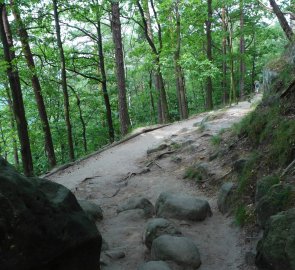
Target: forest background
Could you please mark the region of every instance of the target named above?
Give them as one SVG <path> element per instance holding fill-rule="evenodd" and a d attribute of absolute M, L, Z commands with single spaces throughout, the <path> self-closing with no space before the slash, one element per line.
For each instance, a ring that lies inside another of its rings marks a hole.
<path fill-rule="evenodd" d="M 263 69 L 266 63 L 279 65 L 276 60 L 288 42 L 288 36 L 282 30 L 270 5 L 276 1 L 224 0 L 168 0 L 114 1 L 92 0 L 69 1 L 1 0 L 0 5 L 1 16 L 0 25 L 1 44 L 0 49 L 0 154 L 27 175 L 41 174 L 53 167 L 79 158 L 121 138 L 136 127 L 185 119 L 194 114 L 236 102 L 246 98 L 254 92 L 254 83 L 262 80 Z M 294 6 L 290 1 L 277 1 L 281 10 L 292 13 Z"/>

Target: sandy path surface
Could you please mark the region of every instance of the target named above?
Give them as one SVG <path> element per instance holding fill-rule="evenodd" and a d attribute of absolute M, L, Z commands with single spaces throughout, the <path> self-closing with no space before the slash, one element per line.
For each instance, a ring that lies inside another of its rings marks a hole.
<path fill-rule="evenodd" d="M 98 203 L 104 211 L 104 220 L 96 223 L 99 229 L 111 250 L 123 251 L 126 256 L 120 259 L 110 259 L 102 255 L 105 265 L 102 269 L 114 269 L 135 270 L 141 263 L 150 259 L 150 255 L 142 240 L 145 225 L 147 221 L 133 212 L 128 211 L 117 214 L 116 210 L 118 205 L 135 196 L 143 196 L 147 198 L 154 204 L 160 193 L 164 191 L 170 191 L 192 195 L 209 200 L 214 215 L 202 222 L 174 221 L 180 228 L 184 235 L 194 240 L 200 250 L 202 263 L 200 270 L 218 270 L 249 269 L 244 265 L 245 251 L 250 249 L 243 240 L 242 232 L 234 225 L 232 218 L 221 215 L 217 210 L 215 194 L 208 196 L 193 183 L 182 178 L 185 168 L 194 162 L 208 160 L 208 153 L 207 149 L 210 142 L 210 137 L 224 128 L 230 127 L 234 123 L 238 121 L 251 110 L 251 102 L 242 102 L 232 107 L 210 113 L 202 114 L 185 121 L 175 123 L 157 130 L 143 134 L 82 161 L 64 170 L 59 171 L 49 176 L 48 178 L 71 189 L 79 199 L 86 199 Z M 177 142 L 185 147 L 170 155 L 151 163 L 156 154 L 147 156 L 147 150 L 151 149 L 164 142 L 172 143 L 171 141 Z M 224 173 L 229 168 L 221 168 L 213 164 L 208 163 L 216 177 Z M 198 131 L 201 122 L 205 128 L 202 132 Z M 142 174 L 148 162 L 150 169 Z M 179 157 L 181 162 L 176 164 L 174 160 Z M 254 99 L 260 99 L 257 95 Z"/>

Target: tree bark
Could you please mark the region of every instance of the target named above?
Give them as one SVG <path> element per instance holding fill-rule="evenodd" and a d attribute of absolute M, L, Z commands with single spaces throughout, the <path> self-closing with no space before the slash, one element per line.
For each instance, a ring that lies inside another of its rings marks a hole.
<path fill-rule="evenodd" d="M 102 41 L 101 26 L 100 18 L 98 16 L 97 19 L 97 36 L 98 38 L 97 43 L 99 59 L 99 68 L 101 75 L 102 82 L 101 82 L 104 101 L 106 110 L 106 115 L 108 126 L 110 143 L 114 141 L 114 131 L 112 117 L 111 105 L 110 104 L 109 97 L 107 89 L 107 81 L 105 67 L 104 57 Z"/>
<path fill-rule="evenodd" d="M 15 122 L 15 118 L 13 108 L 13 104 L 10 93 L 8 84 L 4 83 L 5 87 L 7 98 L 10 114 L 10 126 L 14 133 L 15 130 L 16 132 Z M 17 140 L 14 135 L 12 139 L 13 146 L 14 164 L 17 168 L 19 165 L 19 159 L 17 143 Z"/>
<path fill-rule="evenodd" d="M 126 94 L 125 76 L 124 63 L 122 43 L 121 29 L 119 4 L 117 1 L 113 1 L 111 5 L 112 7 L 112 27 L 113 41 L 115 45 L 116 70 L 117 76 L 118 93 L 119 107 L 120 129 L 122 135 L 126 135 L 130 127 L 130 120 L 128 112 Z"/>
<path fill-rule="evenodd" d="M 18 135 L 21 146 L 21 153 L 24 172 L 25 176 L 33 176 L 34 173 L 33 168 L 33 164 L 30 143 L 26 118 L 21 88 L 20 80 L 17 68 L 12 64 L 15 60 L 15 56 L 13 42 L 9 24 L 6 11 L 5 4 L 0 4 L 0 11 L 1 15 L 0 24 L 0 33 L 1 39 L 3 46 L 4 55 L 4 59 L 7 63 L 6 71 L 9 81 L 12 96 L 14 115 L 16 120 Z"/>
<path fill-rule="evenodd" d="M 78 108 L 80 121 L 82 126 L 82 135 L 83 141 L 84 153 L 87 153 L 88 149 L 87 143 L 86 130 L 86 124 L 83 115 L 81 107 L 81 100 L 78 94 L 75 90 L 71 85 L 68 85 L 68 86 L 73 93 L 76 98 L 76 103 Z"/>
<path fill-rule="evenodd" d="M 182 68 L 179 62 L 180 60 L 181 38 L 181 27 L 180 16 L 178 7 L 179 3 L 179 0 L 176 3 L 175 7 L 176 21 L 176 48 L 174 54 L 175 75 L 176 77 L 176 86 L 178 101 L 178 106 L 179 114 L 181 119 L 187 119 L 188 117 L 188 109 L 186 96 L 185 81 L 184 75 L 182 69 Z"/>
<path fill-rule="evenodd" d="M 70 113 L 69 98 L 67 86 L 66 67 L 65 63 L 65 59 L 62 41 L 61 40 L 60 28 L 59 19 L 59 15 L 58 11 L 57 0 L 53 0 L 54 19 L 55 21 L 56 33 L 57 43 L 59 51 L 61 70 L 61 83 L 63 92 L 64 102 L 64 111 L 67 130 L 68 143 L 69 151 L 69 156 L 70 160 L 74 160 L 75 156 L 74 155 L 74 148 L 73 143 L 72 128 L 70 118 Z"/>
<path fill-rule="evenodd" d="M 222 47 L 223 60 L 222 61 L 222 80 L 223 98 L 223 103 L 224 105 L 228 103 L 228 98 L 227 79 L 227 59 L 226 61 L 227 55 L 227 37 L 228 25 L 226 17 L 226 10 L 224 6 L 222 8 L 222 26 L 223 30 Z"/>
<path fill-rule="evenodd" d="M 269 0 L 271 7 L 272 5 L 273 10 L 277 17 L 282 28 L 286 35 L 286 37 L 290 40 L 288 41 L 293 41 L 294 37 L 294 34 L 292 29 L 288 23 L 286 18 L 285 17 L 283 13 L 277 4 L 275 0 Z"/>
<path fill-rule="evenodd" d="M 155 83 L 155 87 L 159 94 L 158 105 L 158 123 L 167 123 L 170 119 L 166 92 L 160 64 L 160 56 L 162 48 L 162 40 L 161 27 L 158 21 L 157 13 L 156 13 L 153 1 L 151 0 L 151 4 L 157 23 L 158 29 L 159 49 L 157 49 L 153 40 L 152 29 L 150 24 L 151 22 L 146 19 L 145 15 L 148 11 L 145 12 L 141 6 L 140 1 L 136 1 L 137 5 L 138 6 L 143 23 L 142 25 L 146 39 L 150 47 L 155 58 L 155 65 L 156 65 L 154 77 Z"/>
<path fill-rule="evenodd" d="M 211 63 L 213 59 L 212 56 L 212 36 L 211 32 L 212 16 L 213 13 L 212 8 L 212 0 L 207 0 L 208 10 L 208 18 L 206 22 L 206 27 L 207 47 L 207 58 Z M 207 79 L 206 98 L 206 109 L 209 110 L 213 109 L 213 104 L 212 95 L 213 89 L 212 80 L 210 76 L 208 76 Z"/>
<path fill-rule="evenodd" d="M 33 57 L 29 43 L 29 37 L 26 29 L 23 23 L 17 6 L 14 0 L 10 0 L 10 2 L 17 27 L 20 40 L 22 45 L 22 49 L 29 69 L 30 69 L 30 74 L 36 102 L 38 110 L 39 115 L 41 122 L 44 135 L 45 145 L 45 150 L 49 161 L 50 167 L 54 167 L 56 164 L 56 160 L 52 138 L 50 127 L 44 102 L 40 83 L 36 73 L 35 65 Z"/>
<path fill-rule="evenodd" d="M 244 0 L 240 0 L 240 29 L 241 33 L 240 40 L 240 83 L 239 81 L 240 87 L 240 99 L 244 99 L 243 98 L 245 94 L 245 76 L 246 72 L 245 57 L 245 47 L 244 28 Z"/>

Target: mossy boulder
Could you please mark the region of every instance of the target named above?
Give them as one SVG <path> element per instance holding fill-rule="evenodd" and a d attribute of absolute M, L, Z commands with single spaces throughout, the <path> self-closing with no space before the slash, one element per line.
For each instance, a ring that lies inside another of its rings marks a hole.
<path fill-rule="evenodd" d="M 99 264 L 101 245 L 101 236 L 94 223 L 89 220 L 81 208 L 72 192 L 66 188 L 53 182 L 42 179 L 34 178 L 27 178 L 17 173 L 15 169 L 0 157 L 0 266 L 1 270 L 31 270 L 35 269 L 50 270 L 62 270 L 66 269 L 77 270 L 83 269 L 88 270 L 95 270 L 99 269 Z"/>
<path fill-rule="evenodd" d="M 232 207 L 233 205 L 232 206 L 234 199 L 234 192 L 236 189 L 236 187 L 234 183 L 230 182 L 225 182 L 221 187 L 219 192 L 218 197 L 217 203 L 219 211 L 223 214 L 227 213 Z"/>
<path fill-rule="evenodd" d="M 263 237 L 258 243 L 257 247 L 256 264 L 263 269 L 280 270 L 295 270 L 295 209 L 290 209 L 290 210 L 278 213 L 270 218 L 266 226 Z"/>
<path fill-rule="evenodd" d="M 279 212 L 286 210 L 291 203 L 292 198 L 294 195 L 294 190 L 290 185 L 276 184 L 271 187 L 265 196 L 262 197 L 257 204 L 256 207 L 255 211 L 257 215 L 257 221 L 259 225 L 263 228 L 264 228 L 270 216 L 277 214 Z"/>
<path fill-rule="evenodd" d="M 279 183 L 279 177 L 270 175 L 271 176 L 266 176 L 257 181 L 256 187 L 255 202 L 258 203 L 261 198 L 266 195 L 272 186 Z"/>

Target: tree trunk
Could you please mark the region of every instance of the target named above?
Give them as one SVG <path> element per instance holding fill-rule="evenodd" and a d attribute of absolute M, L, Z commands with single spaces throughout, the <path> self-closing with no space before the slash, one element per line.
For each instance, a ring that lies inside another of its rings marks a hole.
<path fill-rule="evenodd" d="M 65 63 L 65 59 L 63 47 L 61 39 L 60 29 L 59 18 L 58 8 L 57 4 L 57 0 L 53 0 L 54 17 L 55 21 L 56 33 L 57 43 L 59 51 L 60 60 L 61 68 L 61 83 L 63 92 L 64 102 L 64 111 L 67 130 L 68 143 L 69 151 L 69 156 L 70 160 L 74 160 L 74 151 L 73 140 L 71 123 L 70 118 L 70 113 L 69 98 L 67 86 L 66 69 Z"/>
<path fill-rule="evenodd" d="M 79 96 L 75 90 L 71 85 L 68 85 L 68 86 L 75 96 L 76 98 L 76 103 L 78 108 L 80 121 L 82 126 L 82 135 L 83 141 L 84 153 L 87 153 L 88 149 L 87 145 L 86 128 L 86 124 L 82 113 L 81 104 L 81 100 Z"/>
<path fill-rule="evenodd" d="M 222 26 L 223 30 L 222 47 L 223 60 L 222 61 L 222 80 L 223 98 L 223 103 L 224 105 L 228 103 L 228 98 L 227 79 L 227 59 L 226 61 L 227 55 L 227 34 L 228 28 L 226 16 L 226 10 L 224 6 L 222 8 Z"/>
<path fill-rule="evenodd" d="M 240 87 L 240 99 L 244 99 L 243 98 L 245 94 L 244 92 L 245 90 L 245 75 L 246 71 L 245 60 L 245 47 L 244 28 L 244 0 L 240 0 L 240 29 L 241 33 L 240 40 L 240 83 L 239 81 Z"/>
<path fill-rule="evenodd" d="M 230 89 L 230 93 L 229 97 L 230 105 L 232 102 L 236 102 L 236 90 L 234 76 L 234 60 L 233 43 L 233 26 L 231 22 L 230 21 L 229 34 L 228 40 L 230 55 L 230 85 L 231 85 Z"/>
<path fill-rule="evenodd" d="M 56 160 L 52 138 L 46 110 L 42 94 L 41 86 L 38 78 L 36 74 L 35 64 L 29 43 L 29 37 L 25 27 L 20 16 L 20 13 L 17 6 L 14 2 L 14 0 L 10 0 L 11 6 L 18 30 L 18 32 L 22 46 L 22 48 L 28 67 L 30 70 L 31 79 L 35 97 L 36 102 L 43 131 L 44 135 L 45 145 L 45 150 L 49 161 L 50 167 L 54 167 L 56 164 Z"/>
<path fill-rule="evenodd" d="M 101 75 L 102 82 L 101 82 L 104 101 L 106 110 L 106 115 L 108 126 L 109 134 L 109 138 L 110 142 L 114 142 L 114 131 L 112 117 L 111 105 L 110 104 L 109 97 L 107 89 L 107 81 L 105 67 L 104 57 L 102 41 L 101 26 L 100 18 L 98 16 L 97 18 L 97 36 L 98 38 L 97 43 L 99 58 L 99 68 Z"/>
<path fill-rule="evenodd" d="M 149 11 L 144 11 L 140 3 L 140 1 L 136 1 L 138 7 L 140 12 L 143 23 L 144 33 L 147 41 L 151 48 L 153 54 L 155 58 L 155 63 L 156 67 L 154 77 L 155 87 L 158 92 L 159 96 L 158 105 L 158 123 L 165 123 L 170 121 L 169 113 L 167 99 L 165 87 L 163 78 L 160 65 L 160 55 L 162 48 L 162 40 L 161 27 L 158 21 L 157 14 L 155 10 L 153 1 L 151 0 L 151 5 L 154 13 L 158 28 L 158 33 L 159 47 L 158 51 L 153 40 L 153 38 L 150 15 L 146 20 L 145 14 L 149 14 Z M 145 1 L 146 8 L 148 8 L 147 2 Z"/>
<path fill-rule="evenodd" d="M 179 0 L 178 0 L 175 6 L 176 18 L 176 49 L 174 53 L 175 77 L 176 75 L 176 86 L 178 101 L 178 106 L 179 114 L 181 119 L 187 119 L 188 117 L 188 111 L 186 95 L 185 82 L 184 74 L 183 73 L 182 68 L 179 62 L 180 60 L 181 35 L 180 15 L 179 12 L 178 8 Z"/>
<path fill-rule="evenodd" d="M 211 33 L 212 15 L 213 11 L 212 10 L 212 0 L 207 0 L 208 8 L 208 19 L 206 22 L 206 26 L 207 46 L 207 58 L 211 63 L 213 59 L 212 56 L 212 37 Z M 208 76 L 207 79 L 206 98 L 206 109 L 209 110 L 213 109 L 213 105 L 212 94 L 213 91 L 212 80 L 210 76 Z"/>
<path fill-rule="evenodd" d="M 277 4 L 275 0 L 269 0 L 271 7 L 272 5 L 273 10 L 277 17 L 282 28 L 286 35 L 289 40 L 289 41 L 293 41 L 294 37 L 294 34 L 292 29 L 288 23 L 284 15 Z"/>
<path fill-rule="evenodd" d="M 252 64 L 251 79 L 251 86 L 254 93 L 255 90 L 254 86 L 256 74 L 256 59 L 257 55 L 256 54 L 256 36 L 254 32 L 254 39 L 253 44 L 254 42 L 253 47 L 254 47 L 253 52 Z"/>
<path fill-rule="evenodd" d="M 21 88 L 20 80 L 17 68 L 12 65 L 15 60 L 15 56 L 12 37 L 6 11 L 5 4 L 0 4 L 1 19 L 0 20 L 0 33 L 2 44 L 3 44 L 4 58 L 7 64 L 6 71 L 9 81 L 12 96 L 14 113 L 17 125 L 18 135 L 20 141 L 21 147 L 21 153 L 24 172 L 25 176 L 33 176 L 33 164 L 30 143 L 26 118 Z"/>
<path fill-rule="evenodd" d="M 13 108 L 13 104 L 9 90 L 9 86 L 5 83 L 5 87 L 8 103 L 10 114 L 10 125 L 13 132 L 17 131 L 16 130 L 15 125 L 15 118 Z M 14 164 L 17 168 L 19 165 L 19 159 L 17 143 L 17 140 L 14 135 L 12 140 L 13 146 Z"/>
<path fill-rule="evenodd" d="M 130 120 L 128 112 L 126 95 L 125 76 L 124 66 L 123 53 L 122 42 L 121 29 L 120 16 L 119 3 L 114 1 L 113 0 L 112 4 L 112 29 L 113 39 L 115 46 L 116 69 L 117 73 L 118 97 L 119 103 L 119 107 L 120 129 L 122 135 L 126 135 L 130 127 Z"/>

